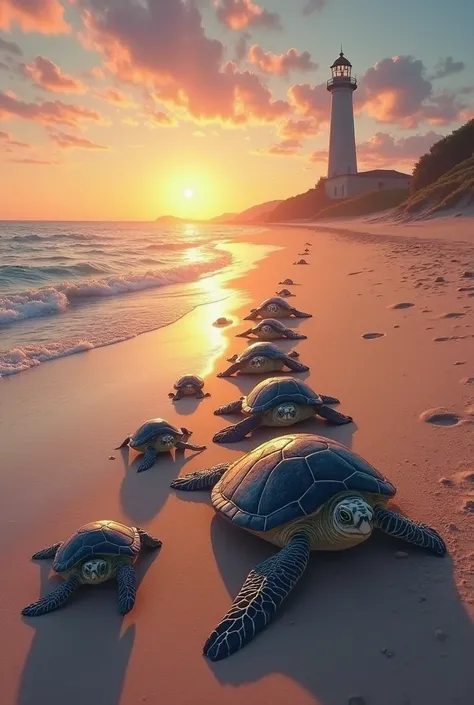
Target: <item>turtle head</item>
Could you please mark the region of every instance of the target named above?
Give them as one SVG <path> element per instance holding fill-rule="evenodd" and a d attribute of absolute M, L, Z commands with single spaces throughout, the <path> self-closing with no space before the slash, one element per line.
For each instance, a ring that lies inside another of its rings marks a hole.
<path fill-rule="evenodd" d="M 170 433 L 166 433 L 159 436 L 157 443 L 157 450 L 168 450 L 174 447 L 176 443 L 175 437 Z"/>
<path fill-rule="evenodd" d="M 343 499 L 335 505 L 333 512 L 333 518 L 337 531 L 346 535 L 359 535 L 361 539 L 367 537 L 371 534 L 373 526 L 373 511 L 371 507 L 363 498 L 356 496 L 350 496 Z"/>
<path fill-rule="evenodd" d="M 110 567 L 108 562 L 102 558 L 92 558 L 82 563 L 81 570 L 83 581 L 89 584 L 94 584 L 102 582 L 108 578 L 110 571 Z"/>

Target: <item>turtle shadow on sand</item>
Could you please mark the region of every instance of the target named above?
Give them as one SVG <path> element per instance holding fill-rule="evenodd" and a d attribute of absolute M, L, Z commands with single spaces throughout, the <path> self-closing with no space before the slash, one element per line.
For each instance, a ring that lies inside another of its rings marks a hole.
<path fill-rule="evenodd" d="M 370 702 L 382 702 L 386 705 L 425 703 L 439 705 L 471 703 L 474 681 L 471 656 L 474 651 L 474 628 L 456 588 L 450 555 L 440 559 L 376 531 L 369 540 L 358 547 L 339 552 L 312 552 L 306 573 L 268 627 L 240 651 L 220 662 L 204 661 L 221 684 L 237 686 L 258 681 L 277 673 L 296 681 L 322 705 L 340 705 L 357 693 Z M 229 607 L 251 569 L 277 551 L 275 547 L 215 516 L 211 523 L 211 541 L 217 566 L 229 595 L 228 603 L 209 614 L 208 632 L 203 634 L 203 643 Z M 397 550 L 408 552 L 408 558 L 401 560 L 394 557 Z"/>
<path fill-rule="evenodd" d="M 161 509 L 170 493 L 170 481 L 180 474 L 181 470 L 189 460 L 200 453 L 188 450 L 183 451 L 175 450 L 169 453 L 159 453 L 155 463 L 149 470 L 137 474 L 137 468 L 143 458 L 141 454 L 137 454 L 132 449 L 129 454 L 134 456 L 132 463 L 125 462 L 129 449 L 125 448 L 121 451 L 124 459 L 124 476 L 120 490 L 120 499 L 122 508 L 130 520 L 137 523 L 150 521 Z"/>
<path fill-rule="evenodd" d="M 198 408 L 201 403 L 206 401 L 209 405 L 209 397 L 201 399 L 193 398 L 190 397 L 186 398 L 185 397 L 175 401 L 171 399 L 169 400 L 173 406 L 174 411 L 179 415 L 186 416 L 193 414 Z"/>

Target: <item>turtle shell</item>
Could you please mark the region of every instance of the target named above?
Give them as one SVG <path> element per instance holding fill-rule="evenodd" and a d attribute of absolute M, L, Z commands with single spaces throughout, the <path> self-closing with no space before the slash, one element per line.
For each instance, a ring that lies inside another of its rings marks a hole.
<path fill-rule="evenodd" d="M 287 353 L 274 344 L 269 342 L 257 342 L 252 344 L 242 353 L 236 358 L 236 363 L 246 362 L 257 356 L 264 356 L 271 359 L 286 358 L 288 357 Z"/>
<path fill-rule="evenodd" d="M 103 520 L 89 523 L 81 527 L 68 539 L 62 544 L 57 553 L 52 567 L 57 572 L 64 572 L 70 570 L 81 561 L 90 557 L 100 555 L 128 556 L 132 557 L 138 554 L 141 546 L 139 533 L 136 528 L 127 526 L 114 521 Z"/>
<path fill-rule="evenodd" d="M 197 375 L 192 374 L 188 374 L 181 377 L 177 380 L 174 386 L 175 389 L 179 389 L 189 385 L 195 386 L 198 390 L 203 388 L 204 384 L 204 380 Z"/>
<path fill-rule="evenodd" d="M 247 413 L 262 413 L 277 406 L 279 403 L 290 402 L 314 406 L 320 406 L 322 403 L 321 397 L 302 381 L 289 376 L 287 377 L 274 377 L 264 380 L 255 386 L 247 396 L 243 400 L 242 410 Z"/>
<path fill-rule="evenodd" d="M 282 308 L 290 310 L 294 308 L 284 299 L 280 297 L 272 297 L 267 299 L 260 304 L 257 309 L 258 310 L 264 309 L 266 307 L 270 304 L 275 304 Z"/>
<path fill-rule="evenodd" d="M 143 445 L 152 441 L 159 435 L 166 433 L 172 434 L 180 437 L 183 435 L 182 430 L 168 422 L 160 418 L 155 418 L 148 421 L 141 425 L 131 438 L 129 443 L 131 447 Z"/>
<path fill-rule="evenodd" d="M 269 326 L 275 330 L 282 331 L 286 330 L 285 325 L 280 321 L 276 319 L 262 319 L 254 329 L 256 331 L 260 330 L 264 326 Z"/>
<path fill-rule="evenodd" d="M 236 524 L 250 530 L 265 532 L 288 522 L 314 513 L 332 497 L 341 492 L 349 490 L 392 498 L 397 490 L 386 478 L 362 458 L 341 444 L 333 440 L 310 434 L 291 434 L 266 442 L 233 463 L 212 492 L 212 502 L 215 509 Z"/>

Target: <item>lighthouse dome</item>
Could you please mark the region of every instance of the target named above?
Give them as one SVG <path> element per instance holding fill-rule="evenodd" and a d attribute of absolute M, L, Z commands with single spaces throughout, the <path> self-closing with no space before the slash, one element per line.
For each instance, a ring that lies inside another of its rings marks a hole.
<path fill-rule="evenodd" d="M 333 63 L 330 68 L 333 68 L 341 66 L 352 67 L 352 65 L 349 60 L 345 57 L 342 51 L 341 51 L 338 58 Z"/>

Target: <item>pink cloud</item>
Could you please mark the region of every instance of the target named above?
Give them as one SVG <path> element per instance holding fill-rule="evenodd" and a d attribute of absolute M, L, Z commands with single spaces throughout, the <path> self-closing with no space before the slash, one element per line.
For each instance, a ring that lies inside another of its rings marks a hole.
<path fill-rule="evenodd" d="M 23 73 L 31 78 L 37 86 L 47 91 L 62 93 L 82 93 L 86 91 L 86 85 L 70 75 L 63 73 L 57 65 L 48 59 L 42 56 L 37 56 L 32 64 L 22 64 L 21 69 Z"/>
<path fill-rule="evenodd" d="M 262 71 L 266 73 L 276 74 L 284 76 L 288 75 L 290 71 L 310 71 L 317 68 L 317 64 L 312 61 L 310 53 L 306 51 L 300 53 L 295 49 L 291 48 L 284 54 L 277 55 L 271 52 L 264 52 L 260 46 L 255 44 L 250 48 L 247 58 L 249 62 L 255 65 Z"/>
<path fill-rule="evenodd" d="M 27 32 L 38 32 L 46 34 L 55 34 L 69 32 L 70 28 L 64 19 L 64 8 L 59 0 L 0 0 L 0 29 L 7 31 L 15 24 L 19 26 L 22 31 Z"/>
<path fill-rule="evenodd" d="M 162 126 L 171 126 L 176 125 L 176 121 L 173 117 L 168 114 L 161 111 L 151 112 L 150 117 L 151 123 Z"/>
<path fill-rule="evenodd" d="M 266 149 L 260 149 L 255 151 L 255 153 L 259 154 L 277 156 L 293 156 L 298 153 L 298 151 L 301 145 L 299 141 L 295 139 L 287 139 Z"/>
<path fill-rule="evenodd" d="M 78 136 L 58 131 L 50 133 L 51 140 L 57 144 L 60 147 L 64 149 L 77 148 L 92 150 L 108 150 L 109 147 Z"/>
<path fill-rule="evenodd" d="M 33 158 L 13 158 L 7 160 L 11 163 L 25 164 L 34 165 L 59 165 L 60 163 L 59 161 L 51 160 L 45 160 Z"/>
<path fill-rule="evenodd" d="M 430 80 L 434 80 L 443 78 L 460 72 L 465 69 L 465 63 L 462 61 L 455 61 L 450 55 L 439 61 L 438 62 L 435 67 L 434 74 L 430 76 Z"/>
<path fill-rule="evenodd" d="M 0 37 L 0 52 L 14 56 L 22 56 L 22 51 L 17 43 L 5 40 Z"/>
<path fill-rule="evenodd" d="M 221 42 L 208 38 L 205 33 L 200 12 L 194 3 L 184 3 L 177 0 L 162 0 L 158 3 L 148 0 L 132 5 L 114 0 L 77 0 L 83 13 L 85 28 L 85 42 L 92 48 L 103 53 L 107 60 L 106 66 L 122 81 L 144 86 L 158 101 L 173 104 L 195 121 L 220 121 L 239 125 L 249 122 L 273 122 L 291 110 L 285 101 L 273 99 L 271 91 L 250 71 L 240 71 L 234 62 L 224 62 L 224 47 Z"/>
<path fill-rule="evenodd" d="M 326 83 L 322 83 L 314 86 L 307 84 L 296 84 L 289 89 L 288 94 L 290 104 L 293 105 L 297 112 L 308 118 L 312 118 L 315 124 L 320 125 L 327 123 L 330 117 L 330 97 L 326 87 Z"/>
<path fill-rule="evenodd" d="M 320 127 L 317 121 L 311 118 L 310 118 L 296 120 L 292 119 L 287 120 L 281 127 L 279 133 L 283 138 L 300 140 L 304 138 L 317 135 L 320 131 Z"/>
<path fill-rule="evenodd" d="M 22 101 L 15 97 L 5 92 L 0 91 L 0 119 L 8 119 L 12 117 L 17 117 L 45 124 L 66 124 L 72 126 L 77 126 L 82 121 L 86 120 L 101 123 L 105 122 L 104 118 L 95 111 L 71 104 L 67 104 L 59 100 L 36 103 L 30 103 Z"/>
<path fill-rule="evenodd" d="M 303 15 L 307 16 L 311 15 L 314 11 L 320 11 L 327 5 L 327 0 L 308 0 L 306 4 L 303 9 Z"/>
<path fill-rule="evenodd" d="M 13 151 L 9 149 L 10 147 L 31 148 L 31 145 L 20 141 L 15 140 L 11 135 L 11 134 L 6 132 L 0 131 L 0 142 L 7 146 L 7 151 Z"/>
<path fill-rule="evenodd" d="M 119 106 L 127 107 L 131 107 L 136 106 L 136 102 L 132 98 L 116 88 L 110 87 L 102 90 L 97 90 L 93 91 L 93 95 L 109 103 Z"/>
<path fill-rule="evenodd" d="M 281 28 L 281 23 L 279 15 L 273 12 L 269 12 L 251 0 L 215 0 L 216 12 L 219 21 L 231 29 L 236 30 L 241 30 L 251 26 L 259 26 L 272 29 Z"/>

